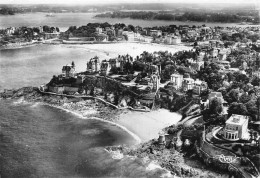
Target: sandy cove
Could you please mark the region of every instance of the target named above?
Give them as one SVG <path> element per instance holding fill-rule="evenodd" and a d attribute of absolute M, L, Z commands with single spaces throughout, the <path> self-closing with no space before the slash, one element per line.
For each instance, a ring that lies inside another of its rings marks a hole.
<path fill-rule="evenodd" d="M 71 109 L 71 106 L 68 107 L 69 104 L 59 106 L 55 104 L 51 104 L 43 103 L 56 108 L 61 109 L 67 112 L 70 112 L 74 114 L 78 117 L 84 119 L 94 119 L 102 121 L 110 124 L 115 125 L 130 134 L 137 142 L 137 144 L 148 141 L 155 138 L 158 138 L 160 132 L 166 127 L 177 123 L 181 119 L 181 115 L 177 113 L 170 112 L 165 109 L 161 109 L 149 112 L 142 112 L 125 110 L 117 116 L 116 114 L 111 120 L 107 120 L 102 118 L 94 117 L 92 115 L 98 112 L 93 108 L 81 109 L 79 110 Z"/>
<path fill-rule="evenodd" d="M 159 135 L 159 133 L 161 133 L 164 128 L 177 123 L 181 118 L 182 117 L 180 114 L 171 112 L 165 109 L 159 109 L 159 110 L 148 112 L 126 111 L 128 112 L 120 114 L 119 119 L 115 121 L 118 123 L 124 126 L 129 130 L 137 135 L 141 138 L 142 142 L 145 142 L 155 138 L 157 139 Z"/>

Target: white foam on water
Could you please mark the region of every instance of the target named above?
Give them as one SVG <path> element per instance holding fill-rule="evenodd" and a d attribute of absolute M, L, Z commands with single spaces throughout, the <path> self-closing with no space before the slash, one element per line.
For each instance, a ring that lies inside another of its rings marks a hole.
<path fill-rule="evenodd" d="M 34 108 L 38 106 L 40 104 L 37 102 L 32 105 L 30 107 Z"/>
<path fill-rule="evenodd" d="M 159 177 L 164 178 L 178 178 L 177 176 L 173 175 L 172 175 L 170 171 L 165 169 L 166 168 L 162 168 L 157 162 L 153 161 L 151 162 L 150 162 L 146 168 L 147 171 L 150 171 L 158 169 L 166 171 L 167 172 L 163 174 Z"/>
<path fill-rule="evenodd" d="M 74 111 L 72 111 L 68 109 L 66 109 L 60 106 L 53 105 L 46 103 L 42 103 L 45 105 L 46 105 L 60 109 L 73 114 L 82 119 L 93 119 L 108 123 L 116 126 L 127 132 L 129 134 L 137 141 L 137 145 L 138 144 L 142 142 L 139 136 L 138 136 L 129 130 L 125 127 L 121 125 L 114 122 L 105 120 L 100 118 L 94 117 L 85 117 L 81 114 L 78 113 Z"/>
<path fill-rule="evenodd" d="M 23 97 L 20 98 L 13 102 L 13 105 L 20 105 L 29 104 L 29 102 L 25 101 Z"/>
<path fill-rule="evenodd" d="M 118 150 L 114 151 L 105 149 L 105 151 L 109 153 L 111 155 L 112 159 L 120 160 L 120 159 L 124 158 L 124 155 Z"/>

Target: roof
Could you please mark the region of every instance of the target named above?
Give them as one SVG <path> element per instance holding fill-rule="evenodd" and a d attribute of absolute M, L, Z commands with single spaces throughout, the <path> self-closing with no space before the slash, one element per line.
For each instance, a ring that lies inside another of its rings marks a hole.
<path fill-rule="evenodd" d="M 201 85 L 201 84 L 206 82 L 199 80 L 195 80 L 195 82 L 193 83 Z"/>
<path fill-rule="evenodd" d="M 237 125 L 242 125 L 246 122 L 248 121 L 248 116 L 242 115 L 232 114 L 232 115 L 226 122 L 226 124 Z"/>
<path fill-rule="evenodd" d="M 183 77 L 183 75 L 177 74 L 173 74 L 170 76 L 177 77 Z"/>
<path fill-rule="evenodd" d="M 228 61 L 217 61 L 217 63 L 226 64 L 230 64 L 230 62 Z"/>
<path fill-rule="evenodd" d="M 97 37 L 107 37 L 109 36 L 103 33 L 99 33 L 101 34 L 97 34 Z"/>
<path fill-rule="evenodd" d="M 194 82 L 194 79 L 190 78 L 183 78 L 183 80 L 190 81 Z"/>
<path fill-rule="evenodd" d="M 158 32 L 162 30 L 160 30 L 150 30 L 150 32 Z"/>
<path fill-rule="evenodd" d="M 69 71 L 73 68 L 72 65 L 65 65 L 67 66 L 63 66 L 62 70 L 65 71 L 63 70 Z"/>
<path fill-rule="evenodd" d="M 218 98 L 223 98 L 222 93 L 220 92 L 211 92 L 208 97 L 209 99 L 217 97 Z"/>

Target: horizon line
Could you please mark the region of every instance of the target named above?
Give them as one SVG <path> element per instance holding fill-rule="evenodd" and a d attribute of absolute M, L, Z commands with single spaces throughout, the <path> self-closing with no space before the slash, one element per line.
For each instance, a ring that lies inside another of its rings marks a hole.
<path fill-rule="evenodd" d="M 186 2 L 178 1 L 163 2 L 159 0 L 159 2 L 154 0 L 148 2 L 147 0 L 145 1 L 137 2 L 137 0 L 132 0 L 132 2 L 125 2 L 125 0 L 119 2 L 115 0 L 111 0 L 110 2 L 103 2 L 105 1 L 98 2 L 94 2 L 91 0 L 87 2 L 86 2 L 79 0 L 69 0 L 65 1 L 67 0 L 59 1 L 61 0 L 56 0 L 56 2 L 50 2 L 47 0 L 49 2 L 40 2 L 32 1 L 22 2 L 24 1 L 19 2 L 15 2 L 15 0 L 11 1 L 9 0 L 5 2 L 1 2 L 0 5 L 104 5 L 111 4 L 115 5 L 126 4 L 169 4 L 196 4 L 200 5 L 207 4 L 224 4 L 222 5 L 234 4 L 238 5 L 243 4 L 252 4 L 254 5 L 259 4 L 254 0 L 248 0 L 246 1 L 242 0 L 235 2 L 236 1 L 231 2 L 227 0 L 228 1 L 222 1 L 224 0 L 218 1 L 213 1 L 215 2 L 209 1 L 207 1 L 203 0 L 198 2 L 184 1 Z M 19 1 L 21 0 L 17 0 Z"/>

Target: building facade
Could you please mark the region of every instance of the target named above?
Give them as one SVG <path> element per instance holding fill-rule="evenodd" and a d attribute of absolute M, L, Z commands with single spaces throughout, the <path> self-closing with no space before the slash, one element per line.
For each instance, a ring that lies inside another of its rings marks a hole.
<path fill-rule="evenodd" d="M 248 128 L 248 120 L 249 120 L 248 116 L 239 115 L 233 114 L 226 122 L 226 124 L 224 130 L 224 138 L 231 141 L 236 141 L 241 139 L 245 140 L 249 139 Z"/>
<path fill-rule="evenodd" d="M 192 90 L 194 87 L 194 79 L 190 78 L 183 78 L 183 85 L 182 83 L 183 87 L 184 92 L 185 91 Z"/>
<path fill-rule="evenodd" d="M 183 79 L 183 75 L 177 74 L 172 74 L 171 76 L 171 80 L 169 80 L 173 83 L 173 87 L 177 90 L 181 88 L 182 86 Z"/>
<path fill-rule="evenodd" d="M 76 72 L 75 70 L 75 66 L 73 65 L 65 65 L 67 66 L 63 66 L 62 71 L 62 76 L 66 78 L 74 77 Z"/>
<path fill-rule="evenodd" d="M 106 61 L 102 61 L 100 68 L 100 75 L 104 76 L 108 75 L 111 69 L 111 67 L 110 63 Z"/>
<path fill-rule="evenodd" d="M 206 90 L 207 88 L 207 83 L 203 81 L 198 80 L 197 79 L 194 83 L 193 93 L 200 95 L 202 91 Z"/>

